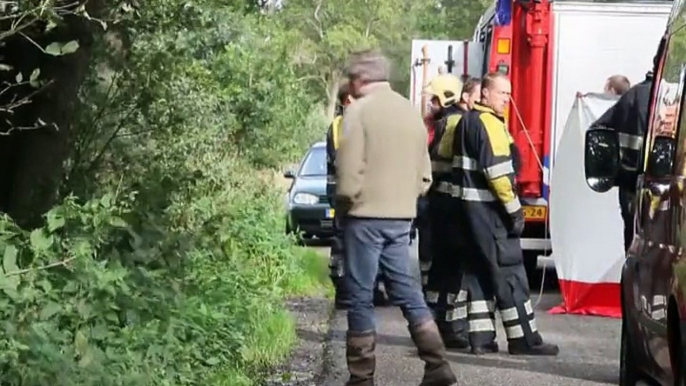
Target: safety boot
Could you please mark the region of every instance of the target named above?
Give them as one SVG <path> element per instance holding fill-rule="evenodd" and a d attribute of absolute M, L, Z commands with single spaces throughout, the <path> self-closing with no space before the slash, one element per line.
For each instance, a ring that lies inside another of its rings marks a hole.
<path fill-rule="evenodd" d="M 539 344 L 531 346 L 527 344 L 524 340 L 511 340 L 508 345 L 508 351 L 510 355 L 518 355 L 541 356 L 555 356 L 559 354 L 559 348 L 557 345 L 544 343 L 542 342 Z"/>
<path fill-rule="evenodd" d="M 424 376 L 419 386 L 449 386 L 457 384 L 456 378 L 446 359 L 446 354 L 445 347 L 438 329 L 433 319 L 415 326 L 411 326 L 410 331 L 412 339 L 418 350 L 419 357 L 425 362 Z"/>
<path fill-rule="evenodd" d="M 471 354 L 476 355 L 482 355 L 492 353 L 498 353 L 499 351 L 499 346 L 497 342 L 496 341 L 492 341 L 481 346 L 475 346 L 471 348 Z"/>
<path fill-rule="evenodd" d="M 345 386 L 374 386 L 375 356 L 376 333 L 372 331 L 357 333 L 349 331 L 347 335 L 346 348 L 346 356 L 350 377 Z"/>

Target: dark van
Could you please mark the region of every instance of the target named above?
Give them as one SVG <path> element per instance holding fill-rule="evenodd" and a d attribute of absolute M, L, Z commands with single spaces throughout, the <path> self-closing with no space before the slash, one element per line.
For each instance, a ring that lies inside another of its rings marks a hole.
<path fill-rule="evenodd" d="M 686 260 L 683 255 L 686 244 L 686 192 L 683 187 L 686 177 L 686 121 L 684 107 L 684 83 L 686 76 L 686 8 L 684 0 L 676 0 L 667 27 L 667 32 L 658 52 L 660 60 L 654 73 L 648 117 L 648 129 L 642 139 L 634 212 L 634 237 L 627 252 L 621 280 L 622 323 L 620 369 L 620 385 L 631 386 L 646 377 L 663 385 L 686 385 Z M 615 185 L 620 165 L 620 139 L 616 131 L 594 127 L 586 132 L 585 159 L 586 178 L 590 187 L 598 192 L 606 192 Z"/>

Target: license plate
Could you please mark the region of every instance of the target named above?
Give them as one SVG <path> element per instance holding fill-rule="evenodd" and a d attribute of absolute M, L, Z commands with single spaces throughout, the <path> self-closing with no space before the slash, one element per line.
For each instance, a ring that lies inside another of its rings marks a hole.
<path fill-rule="evenodd" d="M 335 209 L 327 209 L 326 214 L 326 218 L 330 218 L 328 219 L 334 218 L 335 214 Z"/>
<path fill-rule="evenodd" d="M 524 206 L 523 211 L 525 219 L 530 220 L 545 220 L 547 212 L 547 207 L 543 206 Z"/>

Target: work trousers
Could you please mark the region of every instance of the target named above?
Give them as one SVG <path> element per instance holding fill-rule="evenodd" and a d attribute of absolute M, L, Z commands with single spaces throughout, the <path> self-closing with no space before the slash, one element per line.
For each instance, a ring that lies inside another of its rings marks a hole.
<path fill-rule="evenodd" d="M 492 314 L 493 307 L 488 304 L 488 299 L 495 297 L 495 305 L 501 316 L 508 342 L 523 341 L 530 347 L 542 344 L 542 340 L 537 328 L 534 314 L 530 299 L 529 287 L 519 238 L 500 238 L 492 237 L 490 242 L 479 245 L 474 267 L 478 277 L 483 278 L 486 274 L 490 279 L 490 285 L 488 280 L 480 280 L 487 302 L 478 309 L 485 312 L 479 314 L 475 309 L 475 315 L 483 315 L 477 322 L 470 319 L 470 331 L 479 332 L 469 338 L 476 341 L 471 344 L 482 345 L 495 339 L 495 326 Z M 490 319 L 490 325 L 486 320 L 487 311 Z M 487 237 L 478 237 L 483 241 Z"/>
<path fill-rule="evenodd" d="M 418 236 L 418 256 L 422 288 L 423 293 L 425 293 L 428 281 L 428 277 L 432 262 L 432 248 L 431 243 L 433 238 L 432 233 L 432 229 L 429 208 L 429 197 L 419 197 L 417 205 L 417 215 L 414 221 L 414 226 L 417 230 Z"/>
<path fill-rule="evenodd" d="M 624 224 L 624 241 L 625 251 L 629 249 L 633 240 L 634 234 L 634 209 L 633 211 L 635 193 L 621 188 L 619 190 L 619 197 L 621 214 Z"/>
<path fill-rule="evenodd" d="M 329 265 L 330 269 L 330 274 L 333 281 L 342 277 L 343 277 L 344 267 L 344 255 L 345 249 L 343 235 L 343 225 L 339 216 L 336 216 L 333 221 L 334 231 L 334 235 L 331 241 Z"/>
<path fill-rule="evenodd" d="M 349 217 L 344 220 L 344 242 L 346 251 L 344 280 L 349 296 L 350 302 L 347 315 L 349 332 L 363 333 L 376 330 L 376 326 L 373 299 L 375 279 L 380 272 L 383 276 L 388 286 L 389 296 L 394 305 L 399 306 L 410 326 L 416 326 L 431 319 L 432 315 L 424 300 L 421 290 L 412 271 L 409 244 L 411 220 L 372 219 Z"/>
<path fill-rule="evenodd" d="M 474 284 L 463 280 L 463 267 L 455 241 L 455 229 L 451 211 L 452 197 L 437 192 L 429 194 L 429 226 L 431 230 L 430 251 L 431 261 L 424 289 L 426 302 L 433 312 L 438 327 L 444 337 L 466 337 L 467 329 L 467 300 L 469 293 L 467 285 Z"/>

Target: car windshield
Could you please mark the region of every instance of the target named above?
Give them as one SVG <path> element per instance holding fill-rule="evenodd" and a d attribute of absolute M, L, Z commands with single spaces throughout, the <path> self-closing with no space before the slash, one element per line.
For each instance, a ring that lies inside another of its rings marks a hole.
<path fill-rule="evenodd" d="M 326 152 L 324 147 L 311 148 L 311 149 L 308 153 L 302 166 L 300 172 L 300 176 L 308 177 L 309 176 L 326 176 L 327 172 L 326 157 Z"/>

